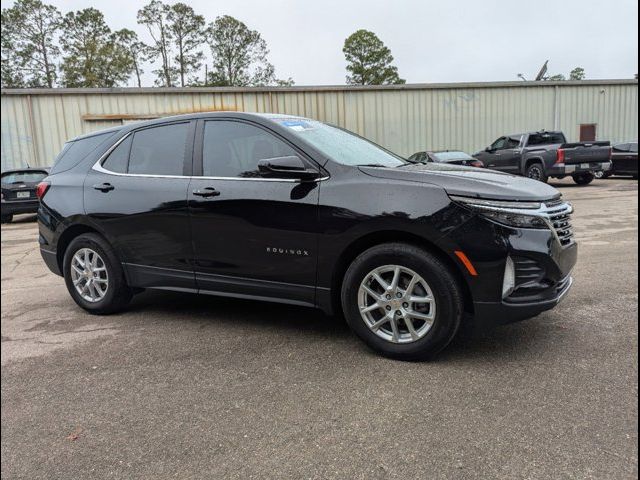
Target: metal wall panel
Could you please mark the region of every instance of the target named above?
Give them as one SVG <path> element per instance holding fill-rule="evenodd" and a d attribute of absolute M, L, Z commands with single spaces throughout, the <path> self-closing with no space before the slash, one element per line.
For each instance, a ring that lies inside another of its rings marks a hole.
<path fill-rule="evenodd" d="M 195 112 L 227 110 L 284 113 L 309 117 L 340 125 L 405 156 L 424 149 L 460 149 L 473 152 L 485 147 L 501 134 L 540 129 L 562 129 L 570 140 L 578 140 L 580 123 L 596 123 L 598 139 L 617 141 L 638 139 L 638 83 L 633 80 L 611 80 L 606 81 L 556 82 L 510 82 L 494 83 L 413 85 L 378 87 L 307 87 L 236 89 L 232 88 L 203 88 L 181 89 L 152 88 L 132 89 L 101 89 L 3 90 L 1 97 L 2 170 L 19 167 L 27 162 L 32 165 L 50 165 L 65 141 L 78 135 L 124 123 L 160 116 Z"/>

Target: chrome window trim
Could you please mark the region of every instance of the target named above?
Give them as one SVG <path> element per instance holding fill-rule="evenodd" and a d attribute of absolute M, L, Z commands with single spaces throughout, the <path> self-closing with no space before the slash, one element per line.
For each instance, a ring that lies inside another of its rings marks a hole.
<path fill-rule="evenodd" d="M 136 132 L 133 131 L 128 133 L 120 139 L 105 152 L 95 163 L 92 167 L 92 170 L 109 175 L 127 177 L 150 178 L 192 179 L 213 180 L 248 181 L 272 182 L 295 183 L 303 183 L 300 179 L 256 178 L 228 177 L 206 176 L 199 176 L 148 174 L 137 174 L 123 173 L 111 171 L 103 167 L 102 164 L 115 149 L 125 140 Z M 329 176 L 325 176 L 306 183 L 320 182 L 330 178 Z"/>

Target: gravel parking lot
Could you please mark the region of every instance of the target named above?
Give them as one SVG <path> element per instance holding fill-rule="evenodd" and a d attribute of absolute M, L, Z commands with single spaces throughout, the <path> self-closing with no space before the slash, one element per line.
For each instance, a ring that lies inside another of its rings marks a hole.
<path fill-rule="evenodd" d="M 37 227 L 32 216 L 17 217 L 16 223 L 2 226 L 2 355 L 2 478 L 257 478 L 422 479 L 451 478 L 637 478 L 638 182 L 624 179 L 597 181 L 589 187 L 575 187 L 570 179 L 554 183 L 576 207 L 575 226 L 581 249 L 574 290 L 558 308 L 532 320 L 456 340 L 434 363 L 404 363 L 377 357 L 352 335 L 342 320 L 328 318 L 312 310 L 281 305 L 152 291 L 138 296 L 129 312 L 107 317 L 89 316 L 73 304 L 61 279 L 48 272 L 37 250 Z"/>

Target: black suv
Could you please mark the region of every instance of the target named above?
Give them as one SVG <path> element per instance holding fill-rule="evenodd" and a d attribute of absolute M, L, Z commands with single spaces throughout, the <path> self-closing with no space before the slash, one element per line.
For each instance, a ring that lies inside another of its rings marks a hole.
<path fill-rule="evenodd" d="M 396 358 L 417 359 L 429 357 L 444 348 L 454 336 L 465 313 L 476 322 L 506 323 L 532 317 L 555 306 L 570 289 L 577 251 L 570 224 L 571 207 L 553 187 L 526 178 L 472 168 L 441 164 L 415 165 L 354 134 L 317 121 L 293 116 L 216 112 L 161 119 L 98 132 L 68 142 L 40 188 L 39 239 L 42 255 L 50 270 L 63 277 L 74 301 L 90 313 L 105 314 L 124 308 L 136 292 L 151 288 L 274 301 L 319 308 L 329 314 L 342 312 L 355 333 L 377 351 Z"/>

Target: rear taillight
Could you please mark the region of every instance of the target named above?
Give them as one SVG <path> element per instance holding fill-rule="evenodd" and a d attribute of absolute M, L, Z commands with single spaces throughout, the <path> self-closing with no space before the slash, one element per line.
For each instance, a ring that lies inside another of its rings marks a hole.
<path fill-rule="evenodd" d="M 37 197 L 41 200 L 44 196 L 50 187 L 50 183 L 48 182 L 43 181 L 38 184 L 35 191 Z"/>
<path fill-rule="evenodd" d="M 557 148 L 557 153 L 556 164 L 564 163 L 565 159 L 565 152 L 563 149 L 559 148 L 558 150 Z"/>

